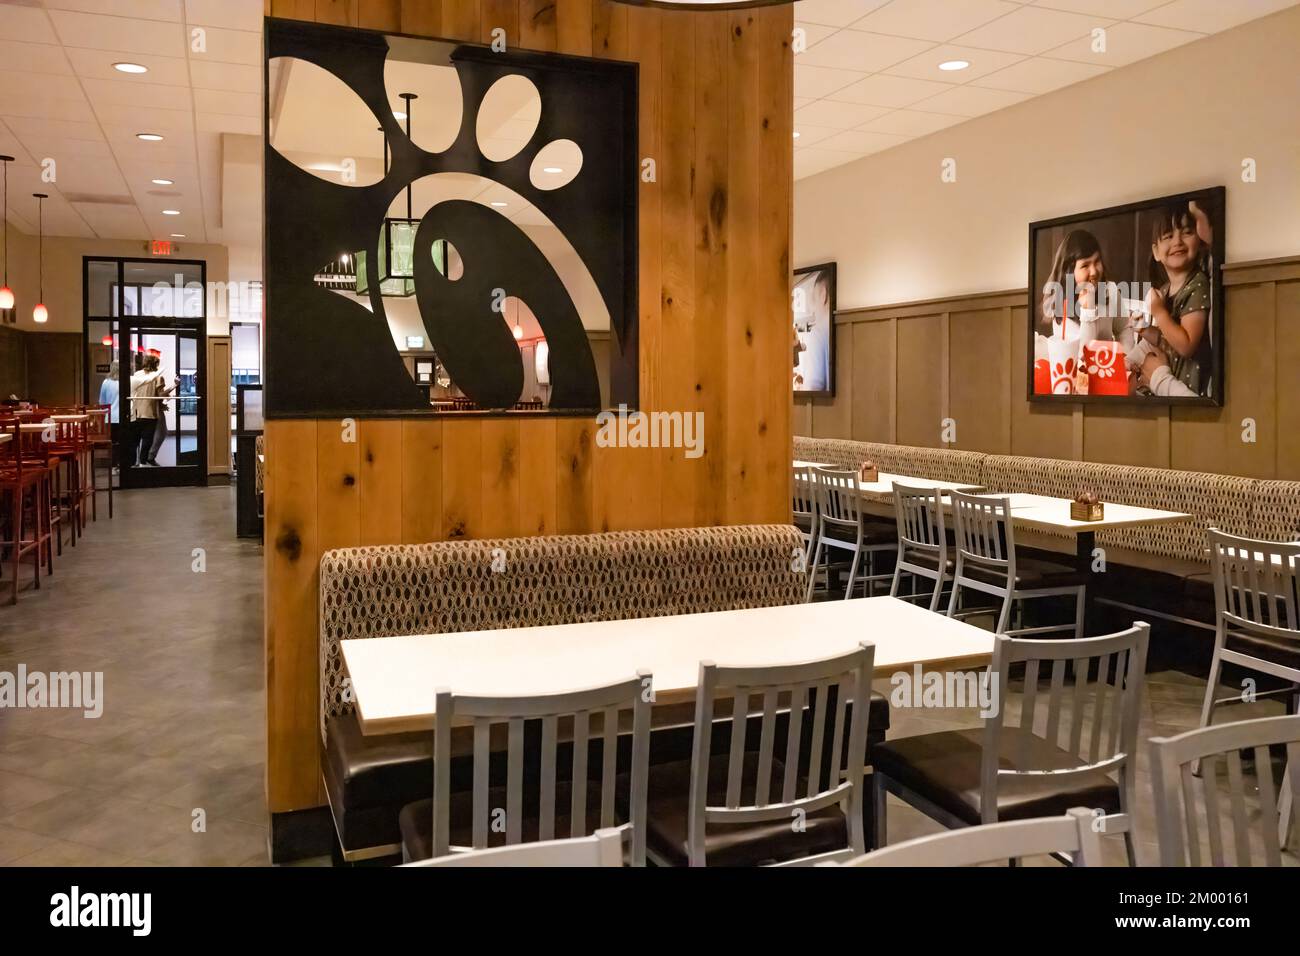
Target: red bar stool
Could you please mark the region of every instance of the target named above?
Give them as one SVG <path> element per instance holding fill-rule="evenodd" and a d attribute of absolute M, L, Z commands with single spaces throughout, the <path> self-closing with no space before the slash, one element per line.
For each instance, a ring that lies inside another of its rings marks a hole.
<path fill-rule="evenodd" d="M 52 571 L 52 553 L 50 547 L 48 471 L 43 455 L 36 454 L 32 436 L 39 441 L 39 433 L 22 431 L 19 418 L 11 417 L 0 420 L 0 494 L 7 506 L 3 512 L 5 523 L 1 546 L 8 549 L 8 558 L 12 568 L 11 603 L 17 603 L 18 581 L 22 559 L 30 554 L 33 559 L 34 585 L 39 590 L 42 553 L 46 555 Z"/>

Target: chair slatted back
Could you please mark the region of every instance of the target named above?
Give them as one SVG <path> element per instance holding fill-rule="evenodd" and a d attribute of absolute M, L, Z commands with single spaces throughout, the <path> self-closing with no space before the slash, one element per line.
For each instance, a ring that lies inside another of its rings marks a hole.
<path fill-rule="evenodd" d="M 1132 785 L 1149 630 L 1148 624 L 1137 622 L 1129 629 L 1102 637 L 1060 640 L 1018 639 L 997 635 L 989 679 L 999 681 L 996 712 L 984 722 L 982 777 L 982 802 L 984 822 L 995 822 L 998 781 L 1011 777 L 1050 773 L 1059 779 L 1094 771 L 1119 772 L 1125 785 Z M 1034 766 L 1035 738 L 1053 745 L 1081 762 L 1075 766 Z M 1010 678 L 1011 665 L 1023 664 L 1023 689 L 1013 697 Z M 1017 766 L 1006 769 L 998 765 L 1005 740 Z M 1068 663 L 1073 663 L 1073 677 L 1067 680 Z M 1017 714 L 1014 725 L 1010 718 L 1012 710 Z"/>
<path fill-rule="evenodd" d="M 893 487 L 900 556 L 908 551 L 920 551 L 938 558 L 940 568 L 946 560 L 947 544 L 942 494 L 937 488 L 915 488 L 895 482 Z"/>
<path fill-rule="evenodd" d="M 1007 570 L 1014 578 L 1015 552 L 1013 524 L 1010 518 L 1009 497 L 1000 497 L 973 495 L 953 490 L 949 492 L 952 499 L 956 546 L 959 560 L 998 570 Z"/>
<path fill-rule="evenodd" d="M 594 829 L 615 827 L 620 719 L 630 711 L 632 730 L 630 772 L 625 775 L 632 865 L 644 865 L 651 688 L 651 673 L 641 670 L 635 678 L 592 689 L 533 697 L 482 697 L 457 695 L 446 689 L 437 690 L 434 761 L 433 856 L 438 857 L 462 848 L 451 846 L 452 724 L 469 722 L 473 728 L 472 803 L 472 849 L 488 848 L 490 831 L 504 809 L 505 845 L 522 842 L 522 823 L 533 802 L 524 791 L 525 723 L 540 722 L 540 770 L 536 806 L 538 828 L 536 840 L 588 836 Z M 494 725 L 506 725 L 505 808 L 491 806 L 492 732 Z M 558 761 L 561 740 L 572 741 L 568 774 Z M 556 816 L 568 810 L 570 833 L 556 834 Z M 556 806 L 561 781 L 569 786 L 569 807 Z M 595 821 L 588 818 L 588 807 L 597 794 L 600 802 Z M 599 754 L 599 767 L 589 764 L 592 752 Z"/>
<path fill-rule="evenodd" d="M 811 662 L 763 667 L 724 667 L 702 660 L 698 685 L 688 813 L 688 855 L 691 866 L 704 866 L 705 831 L 708 824 L 745 824 L 811 814 L 837 803 L 844 807 L 849 829 L 849 851 L 860 854 L 866 848 L 862 822 L 863 787 L 869 698 L 875 646 L 864 641 L 851 653 Z M 721 806 L 708 806 L 708 783 L 716 700 L 732 698 L 725 799 Z M 746 738 L 750 715 L 760 717 L 757 752 Z M 783 748 L 776 732 L 779 712 L 788 712 Z M 827 765 L 822 764 L 827 746 L 830 750 Z"/>
<path fill-rule="evenodd" d="M 863 500 L 856 472 L 815 467 L 811 469 L 815 483 L 816 501 L 820 520 L 824 523 L 846 528 L 856 529 L 863 514 Z"/>
<path fill-rule="evenodd" d="M 1286 834 L 1279 834 L 1280 803 L 1300 808 L 1300 715 L 1259 719 L 1200 728 L 1169 738 L 1154 738 L 1150 740 L 1161 866 L 1281 866 Z M 1252 752 L 1258 795 L 1258 812 L 1247 806 L 1247 778 L 1242 761 L 1242 750 Z M 1285 746 L 1287 770 L 1281 775 L 1280 791 L 1275 779 L 1270 747 Z M 1192 769 L 1199 760 L 1200 780 Z"/>
<path fill-rule="evenodd" d="M 1209 537 L 1217 613 L 1228 630 L 1237 630 L 1274 638 L 1294 639 L 1300 647 L 1300 617 L 1297 610 L 1300 594 L 1300 542 L 1274 542 L 1241 538 L 1212 529 L 1207 532 Z"/>
<path fill-rule="evenodd" d="M 807 466 L 793 468 L 793 483 L 792 512 L 796 523 L 804 522 L 811 523 L 816 509 L 816 499 L 813 481 L 810 470 Z"/>
<path fill-rule="evenodd" d="M 921 837 L 875 851 L 840 865 L 858 867 L 965 867 L 1061 853 L 1070 855 L 1074 866 L 1102 866 L 1100 836 L 1093 827 L 1093 813 L 1086 808 L 1073 808 L 1065 815 L 975 826 Z"/>

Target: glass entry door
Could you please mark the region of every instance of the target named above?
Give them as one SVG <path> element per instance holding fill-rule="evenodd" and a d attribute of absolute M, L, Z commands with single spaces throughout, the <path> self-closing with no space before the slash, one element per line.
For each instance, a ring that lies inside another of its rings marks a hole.
<path fill-rule="evenodd" d="M 131 357 L 128 363 L 119 362 L 120 393 L 130 417 L 119 446 L 122 481 L 124 488 L 206 484 L 206 408 L 203 402 L 206 354 L 203 326 L 178 320 L 163 321 L 123 318 L 121 354 Z"/>

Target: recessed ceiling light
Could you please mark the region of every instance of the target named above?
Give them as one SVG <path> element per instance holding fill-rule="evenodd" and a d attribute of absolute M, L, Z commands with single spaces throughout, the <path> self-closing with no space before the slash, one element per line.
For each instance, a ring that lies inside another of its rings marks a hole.
<path fill-rule="evenodd" d="M 794 139 L 798 139 L 801 134 L 798 130 L 793 132 L 793 137 Z"/>
<path fill-rule="evenodd" d="M 939 64 L 939 69 L 943 71 L 959 71 L 968 68 L 970 65 L 969 61 L 957 59 L 958 60 L 950 60 Z"/>
<path fill-rule="evenodd" d="M 404 112 L 400 111 L 394 111 L 393 115 L 398 121 L 406 120 L 408 114 Z"/>
<path fill-rule="evenodd" d="M 113 64 L 114 69 L 120 72 L 131 74 L 142 74 L 148 72 L 148 68 L 140 64 L 128 62 L 117 62 Z"/>
<path fill-rule="evenodd" d="M 186 238 L 186 234 L 180 234 L 174 233 L 170 234 L 170 238 Z"/>
<path fill-rule="evenodd" d="M 156 178 L 150 181 L 155 185 L 168 186 L 173 185 L 174 181 L 170 179 L 160 178 Z"/>
<path fill-rule="evenodd" d="M 151 142 L 162 141 L 164 137 L 162 135 L 154 133 L 137 133 L 136 135 L 138 139 Z"/>
<path fill-rule="evenodd" d="M 504 201 L 492 201 L 490 204 L 491 206 L 500 208 L 505 207 L 509 204 Z"/>
<path fill-rule="evenodd" d="M 181 214 L 179 210 L 170 209 L 166 209 L 161 211 L 164 215 L 173 216 L 177 216 Z"/>
<path fill-rule="evenodd" d="M 560 167 L 553 166 L 543 167 L 543 172 L 550 174 L 557 174 L 563 172 L 563 169 Z"/>

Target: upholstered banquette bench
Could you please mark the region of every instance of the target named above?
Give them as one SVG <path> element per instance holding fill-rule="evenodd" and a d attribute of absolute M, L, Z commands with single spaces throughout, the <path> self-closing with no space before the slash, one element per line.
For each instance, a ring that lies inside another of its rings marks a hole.
<path fill-rule="evenodd" d="M 324 782 L 344 860 L 361 860 L 400 853 L 399 812 L 404 805 L 430 796 L 432 789 L 432 733 L 362 736 L 342 670 L 339 641 L 408 634 L 430 634 L 647 617 L 801 603 L 807 578 L 793 557 L 802 554 L 803 543 L 792 525 L 755 525 L 492 540 L 462 540 L 429 544 L 356 548 L 325 552 L 320 568 L 320 731 L 325 749 Z M 690 754 L 693 714 L 688 710 L 672 716 L 652 733 L 651 762 L 681 759 Z M 888 701 L 873 694 L 868 739 L 882 740 L 888 725 Z M 470 778 L 452 783 L 469 789 Z M 629 661 L 629 673 L 643 663 Z"/>
<path fill-rule="evenodd" d="M 1139 611 L 1201 629 L 1213 630 L 1213 598 L 1206 531 L 1212 527 L 1232 534 L 1268 540 L 1300 540 L 1300 482 L 1255 479 L 1228 475 L 1028 457 L 996 455 L 968 451 L 796 436 L 793 458 L 851 467 L 871 459 L 884 472 L 981 484 L 990 493 L 1032 493 L 1072 499 L 1080 491 L 1094 491 L 1102 501 L 1144 506 L 1194 515 L 1191 521 L 1099 531 L 1096 544 L 1105 551 L 1107 569 L 1122 573 L 1102 575 L 1100 602 L 1132 612 Z M 1066 537 L 1016 532 L 1019 544 L 1043 550 L 1068 551 L 1074 546 Z"/>

